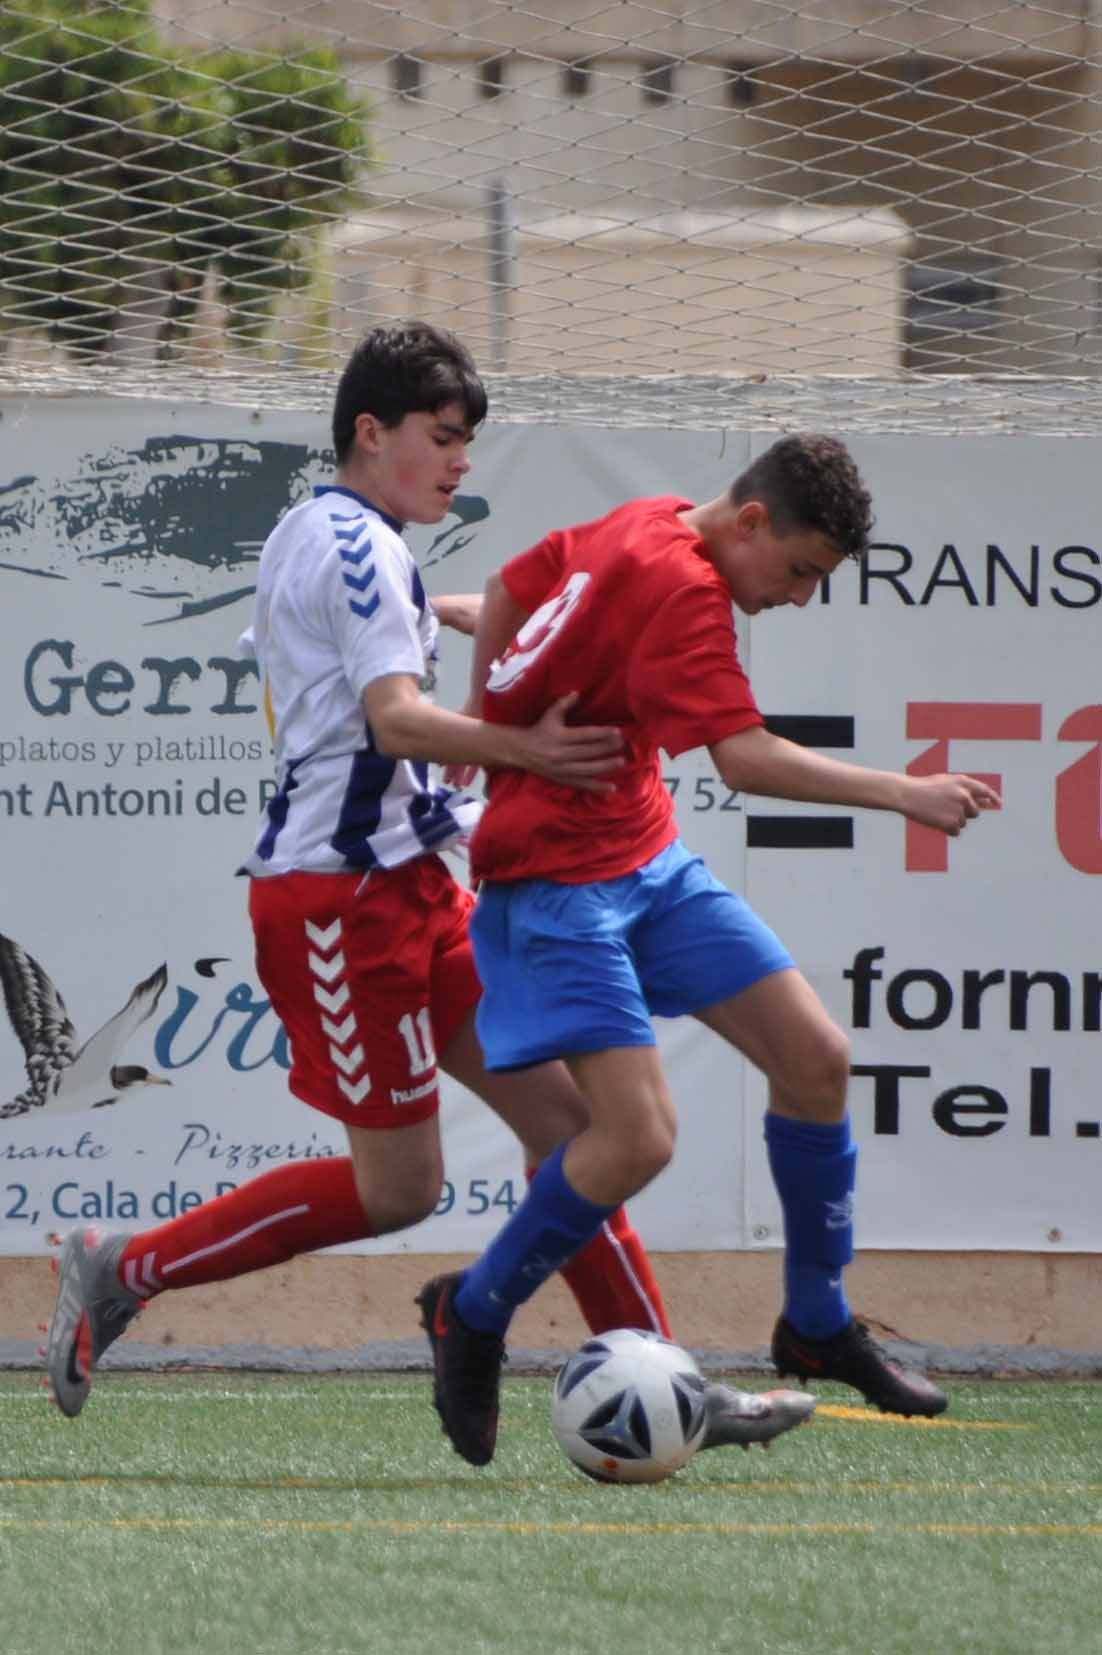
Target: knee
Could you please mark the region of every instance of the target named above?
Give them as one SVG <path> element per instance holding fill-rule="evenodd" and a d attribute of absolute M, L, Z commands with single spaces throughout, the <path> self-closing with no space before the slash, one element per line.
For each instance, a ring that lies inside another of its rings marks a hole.
<path fill-rule="evenodd" d="M 784 1073 L 774 1080 L 774 1090 L 783 1096 L 787 1109 L 810 1120 L 827 1122 L 840 1120 L 845 1112 L 851 1058 L 849 1041 L 844 1031 L 831 1021 L 825 1021 L 793 1053 Z"/>
<path fill-rule="evenodd" d="M 432 1215 L 439 1201 L 442 1188 L 442 1178 L 423 1175 L 414 1179 L 384 1186 L 375 1180 L 357 1176 L 357 1190 L 373 1233 L 379 1235 L 395 1232 L 421 1222 Z"/>
<path fill-rule="evenodd" d="M 631 1132 L 593 1127 L 576 1139 L 570 1147 L 575 1153 L 567 1165 L 567 1173 L 577 1188 L 591 1199 L 607 1205 L 616 1205 L 636 1194 L 652 1181 L 669 1163 L 673 1155 L 675 1136 L 674 1123 L 658 1115 L 646 1115 L 633 1122 Z"/>
<path fill-rule="evenodd" d="M 673 1122 L 656 1117 L 647 1121 L 638 1132 L 632 1134 L 630 1141 L 619 1146 L 619 1157 L 621 1165 L 630 1177 L 636 1189 L 641 1189 L 655 1178 L 669 1165 L 674 1153 L 676 1130 Z"/>

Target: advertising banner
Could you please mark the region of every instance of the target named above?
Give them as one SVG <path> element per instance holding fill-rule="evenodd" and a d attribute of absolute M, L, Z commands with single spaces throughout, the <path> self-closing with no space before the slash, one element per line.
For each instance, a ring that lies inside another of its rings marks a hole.
<path fill-rule="evenodd" d="M 1016 438 L 952 440 L 884 438 L 852 444 L 877 503 L 876 543 L 864 568 L 839 568 L 822 603 L 760 618 L 754 625 L 753 684 L 763 709 L 808 720 L 804 734 L 837 757 L 920 775 L 953 768 L 988 777 L 1003 795 L 1003 811 L 980 818 L 955 842 L 886 814 L 817 812 L 805 806 L 748 803 L 748 896 L 778 927 L 853 1043 L 852 1113 L 862 1147 L 857 1234 L 860 1245 L 1094 1251 L 1102 1244 L 1098 1183 L 1102 1157 L 1102 954 L 1098 927 L 1102 866 L 1102 675 L 1100 669 L 1102 566 L 1092 511 L 1098 451 L 1094 443 Z M 751 1244 L 775 1242 L 780 1224 L 757 1131 L 747 1172 Z M 748 1076 L 749 1116 L 765 1104 L 760 1078 Z"/>
<path fill-rule="evenodd" d="M 819 810 L 730 795 L 701 751 L 667 766 L 685 839 L 778 930 L 853 1041 L 853 1116 L 862 1147 L 858 1243 L 873 1246 L 1097 1250 L 1102 1240 L 1093 1194 L 1102 1117 L 1097 1081 L 1102 974 L 1091 907 L 1102 862 L 1097 620 L 1102 580 L 1086 514 L 1094 450 L 1088 442 L 879 438 L 853 444 L 877 500 L 877 541 L 866 567 L 843 566 L 807 610 L 764 614 L 739 632 L 759 703 L 787 734 L 842 757 L 891 769 L 965 768 L 1001 778 L 1006 808 L 949 843 L 893 816 Z M 287 1044 L 255 974 L 240 866 L 274 782 L 255 669 L 238 655 L 262 542 L 281 512 L 331 469 L 324 421 L 242 410 L 68 399 L 0 404 L 0 823 L 6 855 L 0 923 L 0 1253 L 41 1253 L 48 1233 L 91 1218 L 117 1228 L 146 1228 L 277 1163 L 343 1152 L 342 1129 L 286 1092 Z M 698 501 L 718 493 L 766 440 L 741 433 L 568 431 L 536 426 L 487 429 L 449 518 L 409 536 L 430 594 L 479 590 L 491 569 L 554 525 L 597 515 L 631 494 L 678 492 Z M 682 1123 L 675 1163 L 632 1207 L 655 1249 L 776 1247 L 780 1224 L 761 1145 L 762 1081 L 714 1036 L 686 1020 L 659 1028 Z M 481 1103 L 445 1081 L 443 1119 L 448 1181 L 435 1216 L 364 1251 L 469 1251 L 490 1237 L 524 1187 L 518 1148 Z M 450 706 L 464 698 L 468 642 L 443 632 L 436 696 Z M 39 1080 L 66 1041 L 81 1053 L 56 1088 Z"/>

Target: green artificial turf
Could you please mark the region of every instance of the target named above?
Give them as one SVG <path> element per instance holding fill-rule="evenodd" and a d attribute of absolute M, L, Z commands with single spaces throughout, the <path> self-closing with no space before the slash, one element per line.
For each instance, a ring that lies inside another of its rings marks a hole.
<path fill-rule="evenodd" d="M 852 1394 L 828 1387 L 813 1423 L 778 1441 L 770 1452 L 706 1451 L 665 1485 L 629 1488 L 594 1485 L 567 1466 L 549 1433 L 549 1380 L 506 1381 L 498 1456 L 484 1471 L 465 1466 L 444 1443 L 430 1406 L 428 1377 L 102 1376 L 78 1421 L 61 1418 L 30 1375 L 0 1375 L 0 1647 L 5 1655 L 178 1655 L 414 1655 L 629 1655 L 729 1652 L 733 1655 L 1087 1655 L 1102 1648 L 1102 1467 L 1096 1386 L 1053 1382 L 953 1384 L 952 1412 L 933 1424 L 885 1419 L 853 1405 Z"/>

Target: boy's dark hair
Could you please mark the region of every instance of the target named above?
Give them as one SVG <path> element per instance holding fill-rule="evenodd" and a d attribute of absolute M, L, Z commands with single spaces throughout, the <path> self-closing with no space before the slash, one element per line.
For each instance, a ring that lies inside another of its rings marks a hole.
<path fill-rule="evenodd" d="M 732 484 L 729 498 L 737 507 L 749 500 L 759 500 L 766 506 L 773 529 L 781 536 L 795 529 L 811 529 L 820 531 L 845 556 L 859 558 L 867 549 L 872 523 L 871 497 L 846 446 L 839 439 L 819 434 L 795 434 L 780 439 L 754 461 Z"/>
<path fill-rule="evenodd" d="M 342 371 L 333 406 L 332 435 L 338 465 L 345 461 L 354 443 L 356 417 L 364 412 L 374 414 L 386 428 L 394 428 L 409 412 L 435 412 L 449 403 L 461 403 L 468 428 L 475 429 L 487 415 L 487 394 L 469 352 L 455 335 L 424 322 L 408 321 L 373 329 L 361 340 Z"/>

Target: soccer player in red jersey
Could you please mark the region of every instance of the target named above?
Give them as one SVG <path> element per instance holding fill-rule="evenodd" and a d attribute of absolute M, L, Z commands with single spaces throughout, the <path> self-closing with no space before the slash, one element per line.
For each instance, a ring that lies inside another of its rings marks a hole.
<path fill-rule="evenodd" d="M 485 1100 L 517 1134 L 533 1164 L 585 1124 L 585 1105 L 561 1063 L 545 1064 L 520 1078 L 487 1073 L 473 1025 L 480 989 L 467 932 L 472 900 L 438 854 L 462 841 L 478 820 L 479 802 L 430 778 L 427 760 L 528 767 L 578 796 L 607 789 L 622 741 L 614 728 L 568 726 L 565 698 L 520 730 L 436 708 L 420 688 L 435 655 L 438 619 L 469 631 L 481 600 L 445 597 L 430 605 L 401 528 L 441 521 L 469 467 L 468 445 L 486 413 L 487 397 L 469 355 L 454 337 L 421 323 L 374 329 L 349 358 L 332 413 L 337 475 L 281 517 L 261 555 L 251 637 L 272 715 L 279 785 L 245 864 L 259 975 L 291 1039 L 291 1092 L 347 1129 L 349 1155 L 281 1166 L 159 1227 L 130 1237 L 78 1229 L 65 1240 L 46 1354 L 49 1385 L 64 1414 L 76 1416 L 88 1397 L 94 1364 L 147 1300 L 159 1292 L 237 1277 L 306 1252 L 402 1229 L 431 1215 L 442 1187 L 438 1068 Z M 564 1273 L 593 1332 L 624 1324 L 669 1332 L 660 1292 L 639 1238 L 621 1210 L 614 1210 Z M 708 1392 L 710 1443 L 768 1441 L 809 1413 L 795 1393 L 747 1394 L 715 1384 Z"/>
<path fill-rule="evenodd" d="M 999 798 L 983 781 L 963 775 L 907 776 L 835 761 L 768 732 L 738 657 L 732 603 L 748 616 L 784 604 L 806 605 L 843 559 L 863 553 L 871 522 L 870 497 L 844 444 L 824 435 L 786 436 L 753 462 L 725 494 L 700 506 L 675 496 L 635 500 L 594 522 L 551 534 L 492 579 L 477 627 L 471 707 L 493 725 L 525 726 L 569 691 L 579 696 L 570 716 L 623 730 L 624 762 L 608 792 L 585 794 L 514 768 L 496 772 L 472 849 L 472 871 L 481 884 L 471 932 L 484 989 L 477 1026 L 490 1070 L 506 1072 L 562 1055 L 588 1102 L 590 1124 L 543 1162 L 523 1202 L 471 1270 L 428 1282 L 419 1297 L 435 1360 L 437 1408 L 457 1450 L 475 1464 L 493 1455 L 502 1344 L 512 1312 L 626 1200 L 662 1171 L 674 1150 L 675 1108 L 655 1047 L 652 1016 L 694 1015 L 758 1065 L 770 1082 L 765 1134 L 786 1230 L 785 1305 L 773 1336 L 773 1358 L 781 1373 L 843 1380 L 884 1410 L 932 1416 L 948 1401 L 928 1379 L 892 1364 L 848 1307 L 842 1276 L 851 1257 L 856 1155 L 846 1110 L 849 1045 L 773 931 L 681 844 L 658 756 L 706 746 L 726 787 L 752 794 L 890 810 L 952 835 Z"/>

